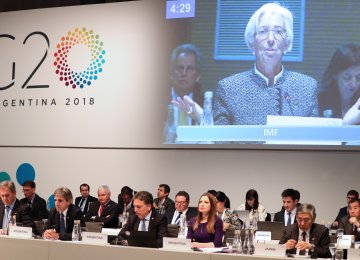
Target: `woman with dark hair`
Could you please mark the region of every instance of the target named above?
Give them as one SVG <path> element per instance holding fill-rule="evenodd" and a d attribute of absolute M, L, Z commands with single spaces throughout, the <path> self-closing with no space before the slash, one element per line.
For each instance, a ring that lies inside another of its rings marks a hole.
<path fill-rule="evenodd" d="M 267 216 L 267 213 L 264 207 L 264 206 L 259 203 L 259 197 L 257 191 L 253 189 L 251 189 L 247 191 L 245 199 L 246 203 L 239 206 L 237 210 L 248 210 L 249 212 L 249 217 L 250 223 L 254 218 L 255 217 L 259 221 L 265 221 Z"/>
<path fill-rule="evenodd" d="M 219 190 L 216 194 L 217 206 L 217 214 L 219 218 L 223 221 L 223 230 L 225 231 L 229 229 L 234 229 L 241 228 L 242 222 L 239 218 L 237 214 L 234 214 L 233 210 L 231 210 L 230 205 L 230 201 L 229 199 L 224 192 L 220 191 Z"/>
<path fill-rule="evenodd" d="M 359 111 L 360 102 L 360 45 L 351 43 L 338 47 L 333 56 L 323 76 L 321 83 L 321 87 L 318 95 L 320 114 L 325 117 L 343 118 L 343 124 L 360 124 L 360 109 Z"/>
<path fill-rule="evenodd" d="M 187 238 L 191 239 L 193 248 L 217 247 L 221 247 L 222 243 L 223 231 L 223 223 L 220 218 L 216 214 L 216 198 L 212 194 L 208 193 L 204 193 L 200 198 L 198 204 L 198 213 L 197 217 L 192 218 L 188 223 L 188 229 Z"/>

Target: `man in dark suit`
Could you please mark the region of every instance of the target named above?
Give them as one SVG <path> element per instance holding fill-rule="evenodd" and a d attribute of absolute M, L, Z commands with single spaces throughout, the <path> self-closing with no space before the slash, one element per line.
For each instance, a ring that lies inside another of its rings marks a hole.
<path fill-rule="evenodd" d="M 344 234 L 347 235 L 353 235 L 354 237 L 354 241 L 360 241 L 360 199 L 354 199 L 349 202 L 348 206 L 349 210 L 349 216 L 346 216 L 341 219 L 339 224 L 339 228 L 343 228 L 344 230 Z"/>
<path fill-rule="evenodd" d="M 90 195 L 90 187 L 88 184 L 84 183 L 80 185 L 80 190 L 81 196 L 75 198 L 75 205 L 77 205 L 82 211 L 84 215 L 85 216 L 88 210 L 90 204 L 97 201 L 98 200 L 94 197 Z"/>
<path fill-rule="evenodd" d="M 165 214 L 168 224 L 175 224 L 179 225 L 180 221 L 180 216 L 185 213 L 186 219 L 187 221 L 196 216 L 197 216 L 197 208 L 195 208 L 189 207 L 190 199 L 189 194 L 185 191 L 180 191 L 176 194 L 175 199 L 175 208 L 170 210 L 167 210 Z"/>
<path fill-rule="evenodd" d="M 331 227 L 334 228 L 338 228 L 340 222 L 342 218 L 350 216 L 349 215 L 349 209 L 347 205 L 346 207 L 340 208 L 340 209 L 337 216 L 335 220 L 332 224 Z M 346 197 L 347 199 L 347 203 L 348 205 L 350 201 L 354 199 L 359 199 L 359 193 L 355 190 L 349 190 Z"/>
<path fill-rule="evenodd" d="M 154 232 L 156 235 L 156 243 L 158 248 L 162 247 L 163 243 L 163 237 L 167 235 L 167 221 L 165 215 L 159 214 L 156 210 L 152 208 L 153 202 L 153 197 L 149 192 L 145 191 L 140 191 L 135 194 L 133 199 L 134 207 L 135 214 L 130 215 L 129 219 L 120 232 L 118 236 L 118 240 L 124 244 L 128 244 L 126 240 L 128 236 L 128 232 L 135 231 Z"/>
<path fill-rule="evenodd" d="M 294 224 L 294 223 L 296 219 L 296 212 L 298 205 L 299 207 L 300 194 L 301 193 L 296 190 L 292 189 L 285 189 L 282 193 L 281 195 L 283 203 L 283 206 L 280 212 L 275 213 L 273 221 L 278 222 L 282 222 L 286 225 L 285 226 L 289 225 Z"/>
<path fill-rule="evenodd" d="M 296 223 L 285 228 L 284 233 L 279 243 L 282 244 L 286 244 L 286 249 L 287 253 L 295 254 L 297 250 L 299 255 L 305 255 L 306 251 L 314 257 L 323 258 L 327 258 L 331 257 L 329 249 L 330 238 L 329 235 L 329 230 L 325 226 L 314 223 L 316 218 L 316 214 L 315 207 L 310 204 L 303 204 L 298 207 L 296 215 Z"/>
<path fill-rule="evenodd" d="M 15 216 L 16 224 L 20 223 L 26 227 L 31 227 L 34 229 L 35 225 L 31 217 L 31 212 L 29 207 L 21 202 L 16 198 L 16 191 L 15 184 L 11 181 L 4 181 L 0 183 L 0 195 L 2 202 L 0 205 L 0 235 L 7 234 L 7 230 L 10 222 Z"/>
<path fill-rule="evenodd" d="M 78 206 L 72 204 L 73 197 L 71 192 L 68 188 L 62 187 L 54 190 L 55 202 L 55 207 L 50 210 L 49 216 L 47 221 L 44 226 L 45 231 L 42 236 L 46 239 L 57 240 L 72 240 L 72 233 L 74 225 L 74 220 L 80 220 L 81 226 L 85 226 L 84 220 L 82 212 Z"/>
<path fill-rule="evenodd" d="M 116 203 L 110 199 L 111 193 L 110 189 L 107 185 L 103 185 L 98 188 L 98 201 L 91 203 L 85 218 L 87 222 L 88 221 L 100 222 L 104 223 L 104 228 L 118 228 L 119 224 L 119 215 L 120 211 L 117 203 Z"/>
<path fill-rule="evenodd" d="M 175 204 L 174 201 L 169 198 L 170 189 L 169 185 L 165 184 L 160 184 L 158 188 L 157 196 L 158 197 L 154 199 L 153 206 L 159 213 L 164 214 L 165 214 L 167 210 L 172 210 L 175 208 Z"/>
<path fill-rule="evenodd" d="M 26 181 L 22 184 L 23 188 L 23 191 L 25 198 L 21 199 L 21 200 L 24 204 L 28 205 L 31 210 L 31 214 L 34 221 L 40 221 L 44 219 L 47 219 L 49 213 L 47 209 L 46 201 L 35 193 L 36 189 L 36 185 L 34 181 Z"/>

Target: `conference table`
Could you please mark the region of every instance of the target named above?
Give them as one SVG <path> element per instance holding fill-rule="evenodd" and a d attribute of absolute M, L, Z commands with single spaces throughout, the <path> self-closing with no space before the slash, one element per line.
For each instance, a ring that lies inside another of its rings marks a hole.
<path fill-rule="evenodd" d="M 217 253 L 210 253 L 187 251 L 177 251 L 161 249 L 126 247 L 110 245 L 102 245 L 86 244 L 83 242 L 61 241 L 55 241 L 36 239 L 26 239 L 14 238 L 6 236 L 0 236 L 0 250 L 6 259 L 17 260 L 29 259 L 40 260 L 54 260 L 75 259 L 98 260 L 114 260 L 125 259 L 129 260 L 136 259 L 156 260 L 161 259 L 182 260 L 186 259 L 197 260 L 230 260 L 235 259 L 243 260 L 248 259 L 257 260 L 284 259 L 287 257 L 271 257 L 255 256 L 231 254 Z"/>

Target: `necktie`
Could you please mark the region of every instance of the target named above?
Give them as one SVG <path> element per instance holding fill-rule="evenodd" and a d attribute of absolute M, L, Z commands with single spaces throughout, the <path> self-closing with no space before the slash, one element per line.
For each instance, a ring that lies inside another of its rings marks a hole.
<path fill-rule="evenodd" d="M 82 198 L 79 204 L 79 207 L 82 208 L 83 204 L 85 200 L 86 199 Z"/>
<path fill-rule="evenodd" d="M 145 223 L 146 219 L 141 220 L 142 223 L 141 224 L 140 231 L 146 231 L 146 227 Z"/>
<path fill-rule="evenodd" d="M 99 216 L 100 218 L 104 209 L 105 205 L 101 204 L 99 211 Z"/>
<path fill-rule="evenodd" d="M 287 226 L 291 225 L 291 212 L 288 212 L 288 215 Z"/>
<path fill-rule="evenodd" d="M 182 212 L 179 212 L 179 213 L 176 219 L 174 224 L 175 224 L 179 225 L 180 219 L 181 214 L 182 216 Z"/>
<path fill-rule="evenodd" d="M 28 207 L 30 207 L 31 209 L 32 205 L 31 201 L 28 201 Z"/>
<path fill-rule="evenodd" d="M 62 234 L 66 233 L 65 228 L 65 220 L 64 215 L 62 212 L 60 215 L 60 234 Z"/>
<path fill-rule="evenodd" d="M 302 241 L 306 242 L 306 232 L 303 231 L 302 234 Z M 299 253 L 299 255 L 305 255 L 306 251 L 307 250 L 300 250 Z"/>

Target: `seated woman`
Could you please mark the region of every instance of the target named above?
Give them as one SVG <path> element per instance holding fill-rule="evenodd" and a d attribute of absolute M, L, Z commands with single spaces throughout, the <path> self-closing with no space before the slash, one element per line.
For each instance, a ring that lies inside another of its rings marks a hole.
<path fill-rule="evenodd" d="M 230 201 L 229 199 L 224 192 L 220 191 L 219 190 L 216 194 L 217 204 L 217 214 L 219 218 L 223 221 L 223 230 L 225 231 L 229 229 L 240 229 L 242 225 L 242 221 L 239 219 L 238 215 L 233 213 L 233 210 L 230 209 Z"/>
<path fill-rule="evenodd" d="M 249 220 L 251 223 L 254 219 L 254 218 L 258 221 L 265 221 L 267 216 L 267 213 L 264 207 L 264 206 L 259 203 L 259 197 L 257 191 L 253 189 L 251 189 L 247 191 L 246 196 L 245 198 L 246 202 L 245 204 L 241 204 L 238 208 L 238 210 L 248 210 L 249 212 Z"/>
<path fill-rule="evenodd" d="M 216 217 L 216 198 L 209 193 L 204 193 L 200 198 L 198 204 L 198 213 L 197 217 L 192 218 L 188 223 L 188 229 L 187 238 L 192 239 L 192 247 L 196 248 L 217 247 L 221 247 L 222 243 L 223 231 L 223 223 L 220 218 Z"/>
<path fill-rule="evenodd" d="M 320 115 L 326 117 L 343 118 L 343 124 L 352 125 L 356 124 L 356 125 L 360 124 L 360 112 L 359 108 L 360 104 L 360 45 L 351 43 L 339 47 L 335 52 L 323 76 L 321 83 L 321 87 L 318 96 L 319 101 Z"/>

